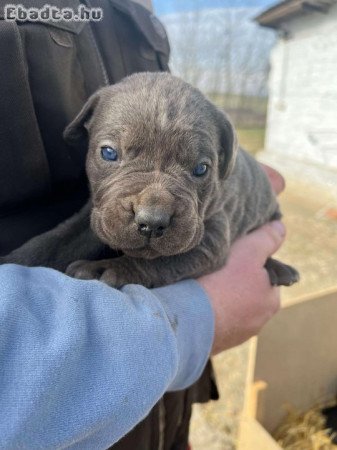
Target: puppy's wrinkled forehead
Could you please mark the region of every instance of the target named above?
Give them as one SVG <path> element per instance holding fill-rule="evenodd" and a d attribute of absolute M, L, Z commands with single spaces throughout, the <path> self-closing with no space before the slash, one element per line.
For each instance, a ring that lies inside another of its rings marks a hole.
<path fill-rule="evenodd" d="M 96 140 L 109 138 L 120 145 L 125 149 L 135 153 L 143 151 L 157 152 L 161 154 L 163 145 L 170 156 L 180 159 L 178 155 L 188 157 L 188 155 L 181 155 L 183 148 L 189 148 L 191 153 L 198 154 L 203 147 L 214 147 L 215 126 L 212 120 L 211 106 L 201 93 L 182 81 L 167 74 L 153 76 L 149 74 L 145 77 L 141 74 L 126 79 L 114 87 L 102 91 L 101 100 L 97 106 L 96 112 L 89 126 Z"/>
<path fill-rule="evenodd" d="M 175 163 L 185 168 L 191 168 L 193 164 L 204 163 L 217 170 L 220 179 L 225 179 L 231 172 L 234 166 L 237 149 L 237 141 L 235 131 L 228 117 L 203 96 L 201 92 L 182 80 L 167 73 L 138 73 L 130 76 L 113 86 L 105 87 L 92 95 L 75 118 L 66 128 L 63 135 L 68 144 L 76 146 L 87 147 L 89 137 L 89 150 L 87 164 L 91 156 L 99 158 L 99 149 L 103 146 L 113 147 L 122 158 L 124 164 L 141 160 L 151 171 L 156 163 L 167 168 Z"/>

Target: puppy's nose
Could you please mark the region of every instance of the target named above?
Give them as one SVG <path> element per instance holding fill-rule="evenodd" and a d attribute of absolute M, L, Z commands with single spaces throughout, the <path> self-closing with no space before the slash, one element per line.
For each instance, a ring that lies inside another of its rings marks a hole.
<path fill-rule="evenodd" d="M 147 237 L 156 238 L 162 236 L 166 228 L 169 226 L 171 217 L 168 213 L 161 209 L 157 208 L 144 207 L 139 209 L 135 215 L 135 221 L 138 226 L 139 233 Z"/>

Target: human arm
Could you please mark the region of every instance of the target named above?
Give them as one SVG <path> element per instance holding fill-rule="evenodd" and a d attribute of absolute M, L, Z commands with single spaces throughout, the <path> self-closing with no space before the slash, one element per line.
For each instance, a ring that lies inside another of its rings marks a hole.
<path fill-rule="evenodd" d="M 72 448 L 106 448 L 118 440 L 144 417 L 166 390 L 182 389 L 197 379 L 209 355 L 213 334 L 213 316 L 207 298 L 195 282 L 189 281 L 151 291 L 139 286 L 126 286 L 121 293 L 99 282 L 74 280 L 53 270 L 38 268 L 32 269 L 11 265 L 5 265 L 0 268 L 0 349 L 1 359 L 0 382 L 0 434 L 4 448 L 46 448 L 66 445 Z M 278 292 L 270 287 L 265 269 L 258 264 L 249 265 L 243 283 L 237 268 L 246 252 L 258 247 L 259 242 L 263 245 L 272 229 L 270 225 L 240 240 L 235 244 L 226 268 L 199 281 L 209 296 L 215 318 L 214 354 L 241 342 L 257 332 L 259 328 L 278 308 Z M 256 262 L 261 259 L 254 252 L 251 259 Z M 283 239 L 276 237 L 273 250 Z M 255 288 L 253 299 L 249 286 Z"/>
<path fill-rule="evenodd" d="M 150 291 L 140 286 L 127 286 L 120 292 L 99 282 L 74 280 L 53 270 L 40 268 L 30 269 L 13 265 L 0 266 L 0 350 L 1 358 L 0 381 L 0 435 L 3 448 L 56 448 L 68 446 L 81 449 L 106 448 L 118 440 L 144 417 L 166 390 L 182 389 L 191 384 L 199 377 L 208 357 L 213 337 L 213 315 L 207 298 L 195 281 L 188 281 Z"/>
<path fill-rule="evenodd" d="M 95 281 L 81 281 L 72 279 L 49 269 L 28 269 L 15 266 L 1 266 L 0 272 L 0 351 L 2 364 L 0 372 L 0 402 L 2 409 L 0 420 L 0 435 L 7 448 L 20 448 L 27 445 L 31 448 L 66 445 L 76 448 L 106 448 L 121 437 L 143 418 L 165 390 L 181 389 L 194 381 L 199 375 L 210 352 L 213 326 L 212 314 L 205 295 L 195 282 L 183 282 L 176 285 L 151 291 L 136 286 L 126 286 L 121 293 Z M 264 231 L 258 230 L 234 244 L 227 267 L 199 281 L 209 296 L 216 322 L 213 354 L 238 344 L 257 332 L 262 322 L 267 320 L 279 307 L 278 290 L 267 285 L 266 272 L 260 262 L 262 254 L 251 254 L 254 264 L 248 268 L 248 276 L 237 278 L 244 294 L 244 286 L 254 286 L 253 292 L 248 290 L 239 300 L 232 289 L 237 279 L 235 273 L 241 260 L 260 242 L 264 249 L 265 237 L 274 232 L 268 225 Z M 284 239 L 276 236 L 276 243 L 264 250 L 266 258 Z M 268 301 L 269 289 L 273 290 L 275 297 Z M 126 324 L 125 334 L 121 333 L 120 323 Z M 116 377 L 120 379 L 117 393 L 114 383 Z M 259 283 L 250 275 L 259 273 Z M 222 271 L 228 272 L 225 279 Z"/>

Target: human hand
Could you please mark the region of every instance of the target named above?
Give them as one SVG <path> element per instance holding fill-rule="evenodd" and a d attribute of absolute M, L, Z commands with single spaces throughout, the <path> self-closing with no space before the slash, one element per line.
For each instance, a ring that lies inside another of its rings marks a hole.
<path fill-rule="evenodd" d="M 205 290 L 211 302 L 215 317 L 215 336 L 212 350 L 212 354 L 216 354 L 222 351 L 240 344 L 258 333 L 265 323 L 279 310 L 280 304 L 279 288 L 271 286 L 268 274 L 264 266 L 266 259 L 274 253 L 281 245 L 285 237 L 285 229 L 281 222 L 274 221 L 239 239 L 233 245 L 226 266 L 211 274 L 201 277 L 197 280 Z"/>
<path fill-rule="evenodd" d="M 259 332 L 263 325 L 280 309 L 280 295 L 279 288 L 271 286 L 268 274 L 264 266 L 267 258 L 277 251 L 284 241 L 286 232 L 282 222 L 274 221 L 239 239 L 232 246 L 226 266 L 211 274 L 201 277 L 197 280 L 205 290 L 209 297 L 214 311 L 215 319 L 215 334 L 212 351 L 213 355 L 242 343 Z M 283 177 L 276 171 L 268 166 L 262 166 L 269 178 L 274 191 L 278 194 L 284 189 L 285 183 Z"/>

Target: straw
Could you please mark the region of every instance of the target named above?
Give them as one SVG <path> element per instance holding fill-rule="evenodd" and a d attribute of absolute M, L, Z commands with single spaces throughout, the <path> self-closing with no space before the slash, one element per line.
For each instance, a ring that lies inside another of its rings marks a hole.
<path fill-rule="evenodd" d="M 287 406 L 287 415 L 275 432 L 274 437 L 280 446 L 285 450 L 336 450 L 337 446 L 332 442 L 335 436 L 330 429 L 326 428 L 326 417 L 321 413 L 322 407 L 316 406 L 303 414 L 291 406 Z"/>

